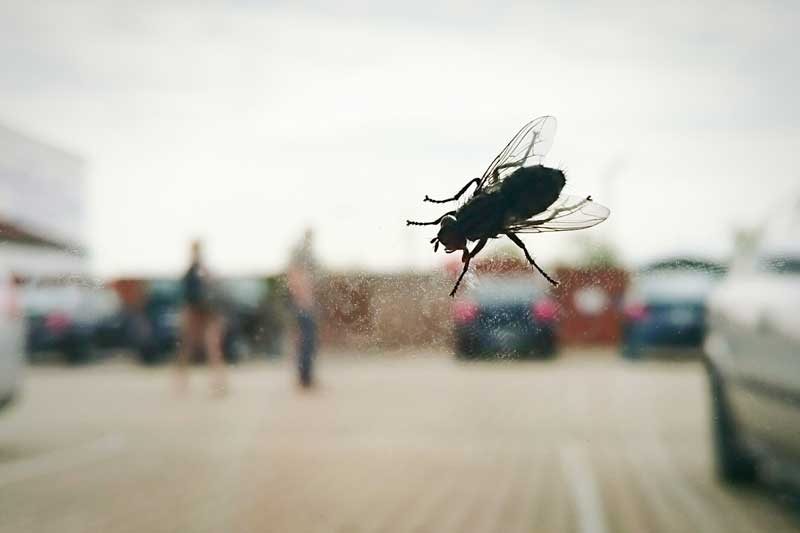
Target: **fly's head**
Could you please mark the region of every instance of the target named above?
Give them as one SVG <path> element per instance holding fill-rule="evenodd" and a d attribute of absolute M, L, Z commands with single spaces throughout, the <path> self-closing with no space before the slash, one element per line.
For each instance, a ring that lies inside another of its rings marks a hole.
<path fill-rule="evenodd" d="M 440 228 L 436 238 L 431 241 L 435 243 L 434 251 L 438 250 L 439 243 L 444 246 L 446 252 L 451 253 L 458 250 L 466 249 L 467 240 L 456 220 L 455 216 L 449 215 L 443 218 L 440 223 Z"/>

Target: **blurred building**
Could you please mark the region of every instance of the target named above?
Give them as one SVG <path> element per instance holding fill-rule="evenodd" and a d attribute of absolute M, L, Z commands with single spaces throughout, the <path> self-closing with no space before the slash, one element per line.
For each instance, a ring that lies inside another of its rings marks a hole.
<path fill-rule="evenodd" d="M 554 291 L 561 310 L 559 337 L 563 344 L 595 345 L 617 345 L 622 337 L 622 299 L 629 280 L 629 275 L 624 269 L 608 266 L 579 268 L 571 267 L 562 267 L 557 270 L 556 276 L 560 283 Z"/>
<path fill-rule="evenodd" d="M 325 348 L 344 349 L 388 348 L 435 346 L 447 346 L 450 342 L 452 329 L 450 308 L 452 301 L 447 295 L 452 285 L 452 278 L 443 271 L 386 274 L 348 273 L 328 273 L 320 277 L 318 285 L 318 302 L 321 314 L 320 331 L 322 344 Z"/>
<path fill-rule="evenodd" d="M 79 157 L 18 132 L 0 124 L 0 262 L 21 278 L 43 277 L 50 278 L 69 276 L 84 277 L 88 275 L 88 259 L 86 251 L 85 223 L 86 219 L 84 161 Z"/>

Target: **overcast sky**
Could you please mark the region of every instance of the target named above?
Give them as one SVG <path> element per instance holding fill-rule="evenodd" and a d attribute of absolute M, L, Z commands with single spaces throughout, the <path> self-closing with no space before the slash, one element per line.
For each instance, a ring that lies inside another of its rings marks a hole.
<path fill-rule="evenodd" d="M 0 121 L 84 156 L 88 163 L 88 240 L 97 273 L 169 272 L 184 266 L 190 237 L 204 236 L 212 266 L 226 273 L 278 270 L 306 224 L 315 227 L 320 258 L 333 268 L 394 269 L 440 265 L 444 255 L 434 256 L 427 242 L 434 230 L 404 227 L 405 218 L 436 218 L 442 208 L 420 202 L 425 195 L 448 196 L 482 170 L 523 123 L 543 113 L 558 116 L 559 130 L 546 163 L 567 169 L 569 192 L 589 194 L 612 209 L 610 220 L 585 234 L 614 241 L 631 264 L 678 251 L 723 255 L 730 249 L 733 228 L 756 224 L 781 197 L 799 188 L 800 120 L 800 69 L 796 34 L 800 13 L 794 2 L 755 2 L 651 3 L 634 2 L 594 7 L 595 2 L 469 2 L 413 0 L 381 6 L 374 1 L 319 2 L 115 2 L 54 0 L 0 3 Z M 573 234 L 554 234 L 525 239 L 545 265 L 576 250 Z"/>

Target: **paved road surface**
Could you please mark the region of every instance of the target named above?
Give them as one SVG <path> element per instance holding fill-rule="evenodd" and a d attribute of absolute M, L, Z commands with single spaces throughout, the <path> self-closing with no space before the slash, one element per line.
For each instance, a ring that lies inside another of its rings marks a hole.
<path fill-rule="evenodd" d="M 219 401 L 206 394 L 207 377 L 199 369 L 188 397 L 173 396 L 168 371 L 116 364 L 81 369 L 37 368 L 28 373 L 27 394 L 16 408 L 0 416 L 0 532 L 381 532 L 682 532 L 726 533 L 800 531 L 794 514 L 762 491 L 722 488 L 711 476 L 704 380 L 695 363 L 626 364 L 606 354 L 571 354 L 553 363 L 494 363 L 458 364 L 443 356 L 330 358 L 323 363 L 323 386 L 309 395 L 296 390 L 286 364 L 250 364 L 233 372 L 233 394 Z"/>

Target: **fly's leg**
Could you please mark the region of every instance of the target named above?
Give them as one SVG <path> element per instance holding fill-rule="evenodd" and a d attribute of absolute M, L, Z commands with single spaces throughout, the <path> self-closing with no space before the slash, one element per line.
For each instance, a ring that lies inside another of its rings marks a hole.
<path fill-rule="evenodd" d="M 485 238 L 480 240 L 469 254 L 471 258 L 473 258 L 484 248 L 488 241 L 489 240 Z"/>
<path fill-rule="evenodd" d="M 407 220 L 407 226 L 418 226 L 435 225 L 439 224 L 444 217 L 452 215 L 455 215 L 456 211 L 451 211 L 444 214 L 437 219 L 433 221 L 429 222 L 419 222 L 415 221 Z"/>
<path fill-rule="evenodd" d="M 469 252 L 465 252 L 465 256 L 464 265 L 462 271 L 459 276 L 454 286 L 449 295 L 452 297 L 454 297 L 461 281 L 468 269 L 471 260 L 471 256 Z"/>
<path fill-rule="evenodd" d="M 487 239 L 481 239 L 476 245 L 471 252 L 465 249 L 463 255 L 462 260 L 464 264 L 462 271 L 457 280 L 450 294 L 451 297 L 455 297 L 454 296 L 462 279 L 468 270 L 471 259 L 477 255 L 483 248 L 487 244 Z"/>
<path fill-rule="evenodd" d="M 519 238 L 517 235 L 511 232 L 506 233 L 506 235 L 513 243 L 523 250 L 525 256 L 529 263 L 535 267 L 543 276 L 549 282 L 554 286 L 558 286 L 559 283 L 548 275 L 535 261 L 531 256 L 528 251 L 525 245 Z"/>
<path fill-rule="evenodd" d="M 423 200 L 427 202 L 438 203 L 446 203 L 452 201 L 458 200 L 466 191 L 469 187 L 473 184 L 480 186 L 480 178 L 474 178 L 467 183 L 462 189 L 458 191 L 455 196 L 447 199 L 439 200 L 431 199 L 427 194 Z"/>

